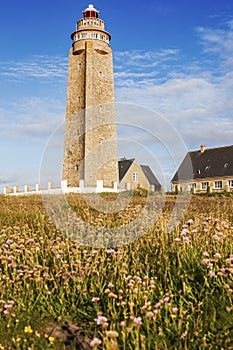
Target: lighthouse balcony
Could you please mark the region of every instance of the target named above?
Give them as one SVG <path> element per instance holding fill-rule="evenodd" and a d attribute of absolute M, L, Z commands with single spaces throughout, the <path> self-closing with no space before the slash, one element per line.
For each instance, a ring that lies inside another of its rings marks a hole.
<path fill-rule="evenodd" d="M 104 21 L 98 18 L 87 18 L 83 19 L 80 19 L 77 24 L 79 30 L 80 29 L 88 26 L 93 27 L 97 27 L 101 29 L 104 29 Z"/>
<path fill-rule="evenodd" d="M 96 40 L 100 40 L 105 42 L 109 44 L 110 40 L 110 36 L 105 32 L 101 33 L 102 32 L 94 32 L 90 31 L 82 32 L 76 31 L 72 33 L 71 38 L 73 39 L 73 43 L 74 43 L 81 40 L 91 40 L 89 39 Z"/>

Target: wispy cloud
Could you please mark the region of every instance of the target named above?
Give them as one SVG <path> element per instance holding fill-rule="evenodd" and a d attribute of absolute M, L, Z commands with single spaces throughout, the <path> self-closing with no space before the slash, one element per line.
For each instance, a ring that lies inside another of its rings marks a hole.
<path fill-rule="evenodd" d="M 65 79 L 67 75 L 67 68 L 68 62 L 67 58 L 58 56 L 54 57 L 46 56 L 33 56 L 27 60 L 21 61 L 4 61 L 0 62 L 0 76 L 7 78 L 12 78 L 20 80 L 35 79 L 45 80 L 52 79 Z"/>
<path fill-rule="evenodd" d="M 233 20 L 228 20 L 222 28 L 216 28 L 200 27 L 196 28 L 196 32 L 200 39 L 201 39 L 201 43 L 203 47 L 203 50 L 205 53 L 216 54 L 228 65 L 233 66 L 233 62 L 232 58 L 233 54 Z"/>
<path fill-rule="evenodd" d="M 59 99 L 43 98 L 34 98 L 36 97 L 13 102 L 11 105 L 9 110 L 9 104 L 0 110 L 1 130 L 0 132 L 2 137 L 9 137 L 18 139 L 27 137 L 36 141 L 45 142 L 50 135 L 54 130 L 65 118 L 65 107 Z"/>
<path fill-rule="evenodd" d="M 195 58 L 185 58 L 179 50 L 165 51 L 161 53 L 127 52 L 128 55 L 118 54 L 117 61 L 124 71 L 124 61 L 127 68 L 126 74 L 121 74 L 120 68 L 116 73 L 116 100 L 147 106 L 160 113 L 173 123 L 184 139 L 189 149 L 196 148 L 200 143 L 205 143 L 209 146 L 215 146 L 233 143 L 233 131 L 232 127 L 233 109 L 232 93 L 233 89 L 233 75 L 232 71 L 233 59 L 233 21 L 229 21 L 219 29 L 198 27 L 196 31 L 197 37 L 203 47 L 203 53 Z M 144 73 L 142 77 L 133 74 L 139 71 L 138 66 L 140 63 Z M 136 64 L 132 65 L 135 59 Z"/>

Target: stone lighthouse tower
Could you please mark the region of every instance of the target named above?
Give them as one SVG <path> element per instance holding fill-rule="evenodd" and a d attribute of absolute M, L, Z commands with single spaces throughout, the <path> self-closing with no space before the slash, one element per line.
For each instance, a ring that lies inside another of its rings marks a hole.
<path fill-rule="evenodd" d="M 114 89 L 112 51 L 109 45 L 111 37 L 109 33 L 105 30 L 104 21 L 99 18 L 99 11 L 91 4 L 83 12 L 83 17 L 77 23 L 77 28 L 71 35 L 73 42 L 69 57 L 68 83 L 66 111 L 66 121 L 64 154 L 63 171 L 62 178 L 67 181 L 68 187 L 79 187 L 80 180 L 84 180 L 84 187 L 95 187 L 98 180 L 102 180 L 104 187 L 112 188 L 114 183 L 118 181 L 118 170 L 116 125 L 114 103 Z"/>

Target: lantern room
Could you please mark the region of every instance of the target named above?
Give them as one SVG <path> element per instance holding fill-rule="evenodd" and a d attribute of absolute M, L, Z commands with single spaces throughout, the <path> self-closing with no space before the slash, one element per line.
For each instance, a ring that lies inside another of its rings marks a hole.
<path fill-rule="evenodd" d="M 98 18 L 99 14 L 99 11 L 94 8 L 93 4 L 89 4 L 88 8 L 86 8 L 83 12 L 83 14 L 84 18 Z"/>

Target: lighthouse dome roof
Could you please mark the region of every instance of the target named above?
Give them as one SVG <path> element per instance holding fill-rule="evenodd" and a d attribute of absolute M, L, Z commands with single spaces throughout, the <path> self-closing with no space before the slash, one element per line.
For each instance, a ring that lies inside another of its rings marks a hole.
<path fill-rule="evenodd" d="M 93 4 L 89 4 L 87 8 L 84 10 L 83 11 L 84 14 L 86 11 L 93 11 L 98 13 L 100 12 L 96 9 L 95 8 Z"/>

